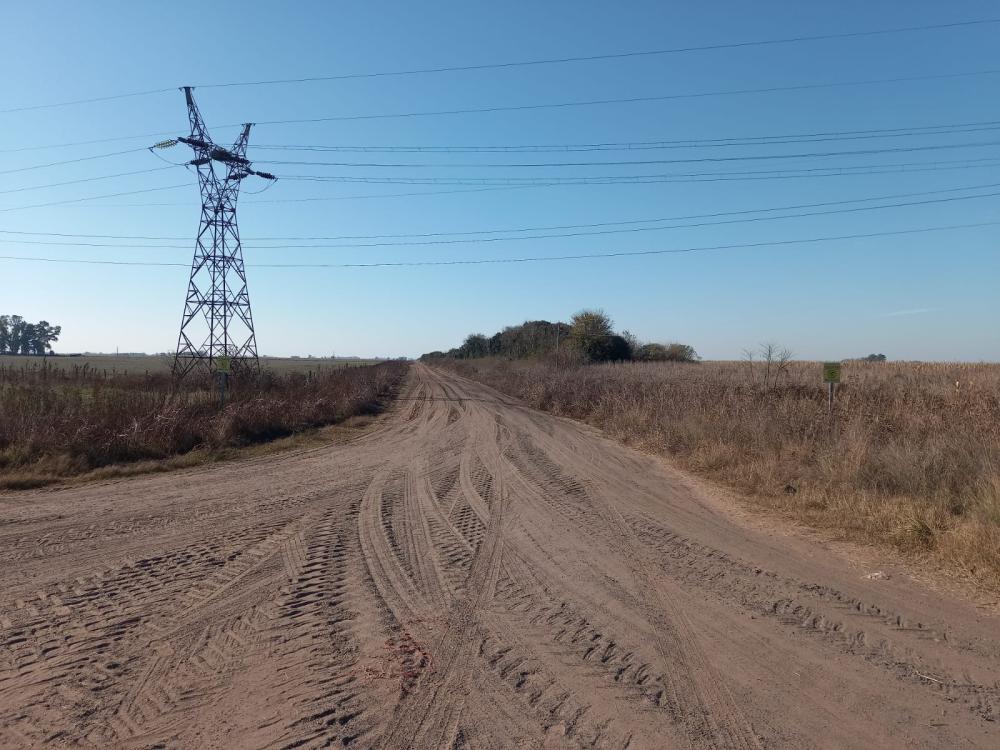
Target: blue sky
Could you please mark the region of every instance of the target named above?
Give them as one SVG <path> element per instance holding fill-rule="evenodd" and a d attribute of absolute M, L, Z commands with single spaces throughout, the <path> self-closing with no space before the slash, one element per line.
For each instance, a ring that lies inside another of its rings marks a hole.
<path fill-rule="evenodd" d="M 526 319 L 565 319 L 583 307 L 600 307 L 641 339 L 687 341 L 707 358 L 733 358 L 760 341 L 777 341 L 804 358 L 831 359 L 883 352 L 895 359 L 996 360 L 1000 357 L 997 226 L 807 244 L 527 264 L 333 269 L 267 269 L 253 264 L 510 258 L 745 244 L 998 221 L 997 197 L 731 225 L 475 244 L 266 250 L 253 237 L 360 236 L 585 224 L 749 210 L 1000 183 L 1000 167 L 988 162 L 948 169 L 787 179 L 561 186 L 394 197 L 390 194 L 448 190 L 441 187 L 280 180 L 264 194 L 241 196 L 240 219 L 260 352 L 269 354 L 410 355 L 457 345 L 467 332 L 489 332 Z M 2 109 L 183 85 L 279 79 L 601 54 L 942 23 L 1000 15 L 991 2 L 937 2 L 497 3 L 80 3 L 43 1 L 4 6 Z M 636 160 L 758 155 L 1000 141 L 1000 130 L 900 138 L 730 148 L 515 154 L 314 153 L 254 149 L 256 145 L 403 145 L 570 144 L 718 138 L 912 127 L 999 120 L 1000 74 L 872 85 L 581 107 L 254 127 L 248 156 L 274 173 L 410 177 L 550 177 L 858 166 L 1000 157 L 1000 146 L 730 164 L 497 168 L 487 163 Z M 429 111 L 772 87 L 998 70 L 997 24 L 870 37 L 541 66 L 255 87 L 197 88 L 195 94 L 208 126 L 242 122 Z M 63 325 L 59 351 L 173 350 L 188 276 L 184 267 L 97 266 L 0 260 L 0 310 Z M 178 168 L 59 187 L 0 194 L 0 231 L 180 237 L 179 248 L 59 246 L 23 243 L 27 235 L 0 234 L 0 255 L 189 263 L 200 209 L 194 175 Z M 0 114 L 0 171 L 151 145 L 161 137 L 25 151 L 11 149 L 161 132 L 185 134 L 187 123 L 182 93 L 173 92 L 67 107 Z M 0 191 L 167 166 L 145 150 L 114 157 L 2 175 Z M 273 159 L 436 165 L 406 168 L 267 165 Z M 38 208 L 27 205 L 174 185 L 180 188 Z M 210 130 L 219 143 L 236 137 L 232 127 Z M 161 154 L 175 162 L 191 157 L 179 146 Z"/>

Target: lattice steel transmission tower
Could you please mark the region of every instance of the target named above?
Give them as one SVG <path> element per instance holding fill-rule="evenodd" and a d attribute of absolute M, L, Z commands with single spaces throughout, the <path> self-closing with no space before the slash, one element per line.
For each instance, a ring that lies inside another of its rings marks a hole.
<path fill-rule="evenodd" d="M 175 376 L 182 377 L 201 365 L 211 372 L 232 370 L 234 375 L 260 372 L 253 320 L 236 214 L 236 204 L 242 180 L 252 175 L 274 180 L 274 175 L 253 170 L 245 155 L 252 123 L 246 123 L 233 146 L 228 149 L 217 146 L 210 138 L 192 94 L 192 87 L 184 87 L 191 132 L 190 137 L 181 137 L 157 146 L 185 143 L 193 149 L 195 158 L 187 163 L 197 169 L 202 202 L 200 222 L 173 368 Z"/>

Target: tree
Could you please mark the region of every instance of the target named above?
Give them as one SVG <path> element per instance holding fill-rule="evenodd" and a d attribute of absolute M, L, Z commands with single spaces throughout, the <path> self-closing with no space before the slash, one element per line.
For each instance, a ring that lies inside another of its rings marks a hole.
<path fill-rule="evenodd" d="M 574 348 L 579 351 L 585 360 L 592 362 L 601 362 L 627 360 L 631 358 L 631 348 L 627 340 L 613 331 L 613 321 L 601 310 L 584 310 L 572 316 L 570 330 L 570 339 Z"/>
<path fill-rule="evenodd" d="M 791 350 L 772 342 L 767 342 L 759 345 L 757 352 L 750 349 L 744 349 L 744 358 L 747 363 L 751 382 L 757 383 L 759 374 L 765 390 L 770 390 L 776 387 L 778 378 L 788 371 L 793 355 Z M 755 368 L 755 354 L 759 357 L 758 368 Z M 757 372 L 762 365 L 763 372 Z"/>
<path fill-rule="evenodd" d="M 544 358 L 563 365 L 640 359 L 647 361 L 674 361 L 691 362 L 699 360 L 693 346 L 677 343 L 643 345 L 632 333 L 625 331 L 620 335 L 615 333 L 611 318 L 601 310 L 582 310 L 572 317 L 571 324 L 542 320 L 526 321 L 519 325 L 507 327 L 489 337 L 479 334 L 468 335 L 461 346 L 444 352 L 431 352 L 423 355 L 421 359 L 452 358 L 471 359 L 483 357 L 500 357 L 509 359 Z"/>
<path fill-rule="evenodd" d="M 626 341 L 630 349 L 632 359 L 636 359 L 638 353 L 641 349 L 643 345 L 636 335 L 627 330 L 626 330 L 621 333 L 622 338 Z"/>
<path fill-rule="evenodd" d="M 52 349 L 52 343 L 58 340 L 61 333 L 61 326 L 54 326 L 43 320 L 35 325 L 34 353 L 40 355 L 51 353 Z"/>
<path fill-rule="evenodd" d="M 488 356 L 490 352 L 488 339 L 482 334 L 470 334 L 465 340 L 460 348 L 460 358 L 478 358 Z"/>
<path fill-rule="evenodd" d="M 15 315 L 10 315 L 10 339 L 8 347 L 8 352 L 12 354 L 19 354 L 21 352 L 25 337 L 25 332 L 26 324 L 21 316 Z"/>
<path fill-rule="evenodd" d="M 864 359 L 864 361 L 871 362 L 885 362 L 887 359 L 886 355 L 881 353 L 877 354 L 873 353 L 868 355 Z"/>
<path fill-rule="evenodd" d="M 641 346 L 636 350 L 635 359 L 648 362 L 657 361 L 698 362 L 698 355 L 692 346 L 679 343 L 662 344 L 658 343 L 649 343 Z"/>
<path fill-rule="evenodd" d="M 43 355 L 52 351 L 52 343 L 56 341 L 61 333 L 61 326 L 53 326 L 44 320 L 37 323 L 29 323 L 20 316 L 16 315 L 2 315 L 0 319 L 0 353 L 28 355 Z"/>

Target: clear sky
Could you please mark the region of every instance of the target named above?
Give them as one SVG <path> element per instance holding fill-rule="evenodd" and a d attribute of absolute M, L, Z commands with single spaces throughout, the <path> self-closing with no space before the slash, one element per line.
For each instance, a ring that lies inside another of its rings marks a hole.
<path fill-rule="evenodd" d="M 780 171 L 780 178 L 565 185 L 471 192 L 468 185 L 359 184 L 282 179 L 261 195 L 241 195 L 239 217 L 261 354 L 415 355 L 528 319 L 564 320 L 583 307 L 600 307 L 641 339 L 690 342 L 706 358 L 733 358 L 760 341 L 777 341 L 804 358 L 845 358 L 883 351 L 892 359 L 1000 360 L 999 225 L 768 247 L 773 242 L 999 221 L 997 196 L 769 221 L 665 229 L 663 223 L 620 225 L 645 231 L 555 230 L 572 236 L 469 243 L 349 248 L 275 248 L 256 238 L 406 235 L 624 222 L 953 190 L 891 203 L 1000 192 L 1000 129 L 771 145 L 526 153 L 356 153 L 259 149 L 259 145 L 459 146 L 611 143 L 733 138 L 1000 122 L 1000 74 L 575 107 L 267 125 L 266 121 L 435 111 L 658 96 L 1000 70 L 1000 24 L 572 63 L 262 86 L 213 88 L 205 84 L 393 71 L 630 52 L 935 24 L 1000 16 L 995 2 L 543 2 L 468 3 L 58 2 L 35 0 L 0 9 L 3 109 L 154 89 L 172 90 L 135 98 L 0 114 L 0 171 L 148 146 L 165 136 L 24 151 L 11 149 L 158 133 L 185 135 L 188 121 L 179 85 L 191 84 L 209 127 L 254 120 L 249 158 L 275 174 L 394 178 L 544 178 Z M 0 255 L 189 263 L 200 209 L 195 177 L 182 167 L 36 190 L 18 189 L 168 166 L 146 150 L 0 176 Z M 63 325 L 60 351 L 173 351 L 187 280 L 187 268 L 61 264 L 0 260 L 0 311 Z M 289 269 L 253 267 L 265 263 L 345 263 L 534 257 L 752 244 L 758 247 L 519 264 Z M 594 162 L 684 159 L 909 148 L 938 145 L 949 148 L 826 157 L 610 166 Z M 113 248 L 36 242 L 130 242 L 10 232 L 130 235 L 183 238 Z M 920 163 L 935 167 L 826 176 L 792 170 Z M 426 165 L 403 167 L 276 165 L 273 160 Z M 31 208 L 24 206 L 172 186 L 153 192 Z M 160 153 L 172 162 L 192 158 L 184 145 Z M 235 138 L 233 126 L 210 130 L 219 143 Z M 499 167 L 550 162 L 587 162 L 585 166 Z M 364 239 L 305 244 L 400 242 Z M 266 185 L 248 179 L 247 193 Z"/>

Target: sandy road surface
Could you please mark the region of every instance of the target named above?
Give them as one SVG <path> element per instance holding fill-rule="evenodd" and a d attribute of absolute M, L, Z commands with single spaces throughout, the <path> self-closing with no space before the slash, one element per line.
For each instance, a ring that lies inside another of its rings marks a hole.
<path fill-rule="evenodd" d="M 0 747 L 253 748 L 809 748 L 1000 748 L 1000 624 L 974 606 L 936 596 L 902 576 L 873 581 L 823 546 L 736 520 L 723 506 L 653 459 L 626 450 L 579 425 L 532 411 L 482 386 L 416 365 L 402 401 L 375 429 L 356 442 L 183 472 L 0 498 Z"/>

